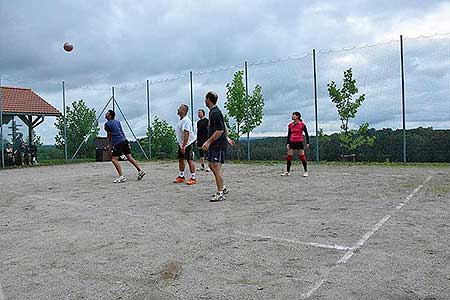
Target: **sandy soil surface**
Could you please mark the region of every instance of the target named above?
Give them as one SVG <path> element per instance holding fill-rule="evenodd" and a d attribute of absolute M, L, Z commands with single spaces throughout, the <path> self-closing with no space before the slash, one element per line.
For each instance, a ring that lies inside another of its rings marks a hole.
<path fill-rule="evenodd" d="M 122 184 L 113 184 L 114 171 L 109 162 L 7 170 L 0 171 L 0 293 L 7 299 L 375 299 L 449 299 L 450 289 L 450 174 L 448 167 L 408 167 L 311 165 L 309 178 L 301 177 L 300 167 L 295 164 L 293 177 L 281 178 L 282 164 L 225 164 L 224 169 L 226 184 L 231 191 L 225 202 L 209 203 L 209 196 L 215 191 L 212 173 L 201 173 L 196 186 L 176 185 L 172 183 L 177 174 L 177 165 L 173 162 L 156 162 L 143 164 L 148 176 L 137 182 L 134 169 L 126 162 L 122 164 L 129 180 Z"/>

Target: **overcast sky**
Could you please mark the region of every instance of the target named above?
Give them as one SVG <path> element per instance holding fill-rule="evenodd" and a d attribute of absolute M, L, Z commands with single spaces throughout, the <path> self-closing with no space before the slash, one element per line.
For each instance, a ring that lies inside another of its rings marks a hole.
<path fill-rule="evenodd" d="M 211 89 L 218 90 L 222 105 L 225 98 L 225 86 L 245 60 L 249 61 L 249 79 L 251 88 L 256 84 L 262 84 L 266 102 L 264 124 L 255 131 L 255 135 L 283 135 L 291 111 L 300 110 L 311 131 L 315 131 L 314 122 L 311 56 L 305 56 L 313 48 L 325 50 L 396 40 L 386 44 L 358 49 L 318 54 L 319 126 L 329 132 L 335 131 L 339 125 L 335 109 L 327 97 L 326 84 L 332 80 L 340 81 L 344 69 L 352 67 L 362 92 L 368 96 L 355 123 L 368 122 L 376 128 L 401 126 L 400 111 L 400 87 L 399 34 L 409 37 L 450 32 L 450 1 L 298 1 L 96 1 L 48 1 L 0 0 L 0 71 L 3 86 L 30 87 L 54 106 L 61 110 L 61 80 L 66 81 L 68 102 L 83 99 L 99 112 L 110 96 L 110 86 L 115 85 L 118 101 L 139 136 L 144 135 L 146 124 L 146 98 L 145 79 L 155 81 L 181 73 L 180 78 L 151 85 L 152 114 L 176 123 L 176 106 L 182 102 L 189 102 L 189 78 L 182 75 L 194 70 L 194 87 L 195 109 L 202 107 L 204 93 Z M 405 39 L 406 86 L 408 127 L 429 126 L 450 129 L 450 35 L 425 39 Z M 54 118 L 48 118 L 37 130 L 47 144 L 54 144 Z M 289 60 L 253 65 L 261 60 L 291 56 Z M 66 40 L 74 44 L 73 53 L 67 53 L 61 49 Z M 202 70 L 218 69 L 230 66 L 226 71 L 198 74 Z"/>

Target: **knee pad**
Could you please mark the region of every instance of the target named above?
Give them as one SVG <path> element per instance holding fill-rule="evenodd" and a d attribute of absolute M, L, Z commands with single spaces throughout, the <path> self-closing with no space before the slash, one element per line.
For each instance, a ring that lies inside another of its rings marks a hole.
<path fill-rule="evenodd" d="M 303 153 L 302 155 L 299 155 L 300 160 L 302 161 L 306 161 L 306 157 Z"/>
<path fill-rule="evenodd" d="M 291 155 L 287 155 L 286 158 L 287 161 L 292 161 L 293 160 L 293 156 Z"/>

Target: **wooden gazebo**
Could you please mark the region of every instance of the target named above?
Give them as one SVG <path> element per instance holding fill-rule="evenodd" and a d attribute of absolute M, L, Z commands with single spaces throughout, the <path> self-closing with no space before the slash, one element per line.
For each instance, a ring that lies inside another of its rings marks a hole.
<path fill-rule="evenodd" d="M 13 87 L 1 87 L 2 92 L 1 96 L 3 124 L 8 124 L 13 117 L 17 116 L 28 127 L 29 145 L 32 145 L 32 130 L 43 122 L 45 116 L 60 116 L 61 114 L 58 110 L 30 89 Z"/>

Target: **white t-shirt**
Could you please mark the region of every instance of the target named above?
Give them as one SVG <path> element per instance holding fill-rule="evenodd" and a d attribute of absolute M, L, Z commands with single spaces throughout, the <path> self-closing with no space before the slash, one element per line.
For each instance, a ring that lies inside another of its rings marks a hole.
<path fill-rule="evenodd" d="M 194 132 L 190 118 L 187 116 L 183 117 L 185 118 L 179 120 L 176 129 L 177 140 L 180 146 L 183 144 L 184 136 L 184 132 L 185 130 L 189 131 L 189 136 L 188 141 L 186 145 L 187 146 L 191 145 L 192 143 L 196 141 L 196 137 Z"/>

